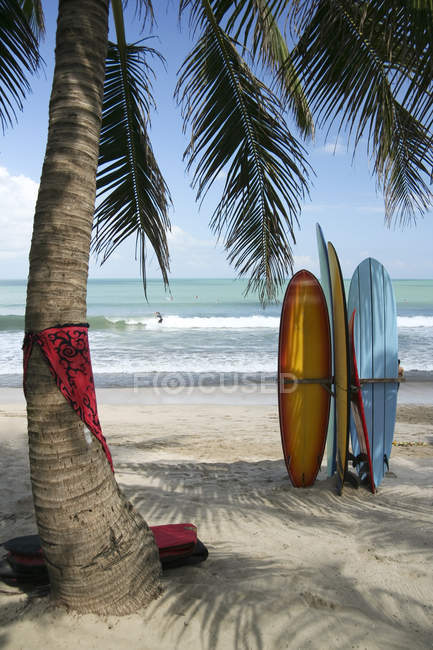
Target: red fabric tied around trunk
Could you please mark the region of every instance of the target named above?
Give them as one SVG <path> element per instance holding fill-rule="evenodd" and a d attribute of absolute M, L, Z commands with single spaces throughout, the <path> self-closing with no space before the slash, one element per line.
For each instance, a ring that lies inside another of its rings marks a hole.
<path fill-rule="evenodd" d="M 70 324 L 49 328 L 37 333 L 30 332 L 25 335 L 23 347 L 24 357 L 24 393 L 25 389 L 28 363 L 34 343 L 38 344 L 60 391 L 84 423 L 101 444 L 112 470 L 114 471 L 111 455 L 106 441 L 103 435 L 98 416 L 94 383 L 88 340 L 88 324 L 71 325 Z"/>

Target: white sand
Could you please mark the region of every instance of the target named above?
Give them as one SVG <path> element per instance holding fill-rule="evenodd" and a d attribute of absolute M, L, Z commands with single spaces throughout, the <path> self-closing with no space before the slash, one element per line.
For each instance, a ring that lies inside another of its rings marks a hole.
<path fill-rule="evenodd" d="M 347 487 L 342 498 L 336 495 L 333 482 L 323 469 L 314 487 L 302 490 L 291 487 L 282 459 L 277 410 L 274 398 L 258 400 L 251 396 L 189 396 L 189 403 L 179 397 L 98 390 L 100 417 L 113 454 L 118 482 L 151 525 L 189 521 L 197 525 L 200 539 L 209 547 L 209 559 L 201 565 L 176 569 L 164 574 L 165 593 L 145 611 L 122 618 L 99 619 L 93 615 L 80 616 L 51 608 L 45 599 L 31 598 L 0 587 L 0 648 L 29 650 L 86 649 L 223 649 L 268 650 L 288 648 L 433 648 L 433 407 L 407 404 L 400 407 L 390 471 L 376 495 Z M 3 393 L 0 408 L 0 540 L 35 532 L 27 462 L 25 409 L 22 397 L 11 389 Z"/>

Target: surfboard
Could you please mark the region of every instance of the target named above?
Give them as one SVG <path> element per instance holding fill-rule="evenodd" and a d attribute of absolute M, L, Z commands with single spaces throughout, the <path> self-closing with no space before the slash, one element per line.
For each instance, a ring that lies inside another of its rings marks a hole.
<path fill-rule="evenodd" d="M 328 253 L 326 244 L 320 224 L 316 223 L 316 234 L 320 268 L 320 281 L 326 299 L 330 320 L 331 346 L 333 351 L 333 334 L 332 311 L 332 292 Z M 335 399 L 331 395 L 330 411 L 327 436 L 326 444 L 327 460 L 327 474 L 329 478 L 336 472 L 336 430 L 335 407 Z M 332 363 L 332 375 L 334 374 L 333 363 L 333 354 L 331 355 Z"/>
<path fill-rule="evenodd" d="M 360 380 L 358 372 L 354 340 L 354 326 L 356 314 L 356 310 L 353 310 L 349 323 L 350 355 L 351 381 L 351 435 L 356 431 L 356 439 L 358 443 L 358 452 L 354 461 L 362 483 L 368 483 L 373 493 L 375 493 L 375 488 L 368 433 L 366 421 Z M 352 451 L 354 446 L 352 441 Z"/>
<path fill-rule="evenodd" d="M 392 447 L 396 415 L 398 380 L 398 343 L 396 306 L 393 288 L 389 275 L 381 263 L 371 257 L 360 262 L 354 273 L 350 284 L 348 305 L 350 310 L 356 309 L 357 315 L 354 331 L 354 344 L 362 390 L 362 394 L 371 450 L 374 480 L 376 488 L 381 484 L 388 465 Z M 355 456 L 359 449 L 356 432 L 351 430 L 352 444 Z"/>
<path fill-rule="evenodd" d="M 341 269 L 337 254 L 332 243 L 328 242 L 328 253 L 331 279 L 332 299 L 332 310 L 334 341 L 333 353 L 334 357 L 334 387 L 336 410 L 336 438 L 337 442 L 336 455 L 337 494 L 342 495 L 343 487 L 347 472 L 350 413 L 350 385 L 349 346 L 347 312 L 344 285 Z"/>
<path fill-rule="evenodd" d="M 318 280 L 309 271 L 301 270 L 293 276 L 286 290 L 282 306 L 279 337 L 278 368 L 278 391 L 280 429 L 284 458 L 289 476 L 293 485 L 297 487 L 306 487 L 313 484 L 319 471 L 323 455 L 328 425 L 330 401 L 331 365 L 331 345 L 329 320 L 325 296 Z"/>

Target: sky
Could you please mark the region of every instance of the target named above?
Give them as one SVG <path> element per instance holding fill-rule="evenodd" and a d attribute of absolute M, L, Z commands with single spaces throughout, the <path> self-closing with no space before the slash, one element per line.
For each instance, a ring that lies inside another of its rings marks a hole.
<path fill-rule="evenodd" d="M 293 249 L 296 269 L 306 268 L 314 273 L 319 273 L 315 228 L 317 221 L 321 224 L 326 239 L 332 241 L 339 255 L 344 277 L 349 278 L 360 261 L 370 256 L 380 260 L 393 278 L 433 278 L 433 212 L 419 219 L 416 226 L 389 228 L 384 221 L 383 198 L 376 190 L 376 182 L 362 143 L 354 159 L 344 134 L 336 135 L 317 132 L 314 143 L 307 145 L 310 163 L 315 170 L 310 193 L 302 208 Z M 236 277 L 236 272 L 227 263 L 222 243 L 217 242 L 208 225 L 225 181 L 219 178 L 206 201 L 200 206 L 191 187 L 192 175 L 186 173 L 182 156 L 188 142 L 188 134 L 183 134 L 180 110 L 173 98 L 177 70 L 192 46 L 187 23 L 179 30 L 177 15 L 178 2 L 154 2 L 157 13 L 157 25 L 149 45 L 159 50 L 166 58 L 166 66 L 155 62 L 154 95 L 158 109 L 152 116 L 150 134 L 155 155 L 170 189 L 173 203 L 170 213 L 172 228 L 168 238 L 171 260 L 171 278 Z M 41 50 L 46 63 L 45 70 L 31 81 L 33 92 L 29 95 L 14 127 L 7 130 L 0 140 L 0 279 L 26 279 L 33 215 L 46 143 L 49 97 L 52 80 L 57 1 L 45 0 L 44 4 L 47 33 Z M 139 278 L 139 265 L 135 258 L 135 240 L 127 241 L 103 266 L 92 256 L 89 278 Z M 139 40 L 138 23 L 133 14 L 134 3 L 130 3 L 130 20 L 126 27 L 128 41 Z M 148 250 L 148 277 L 161 277 L 152 252 Z"/>

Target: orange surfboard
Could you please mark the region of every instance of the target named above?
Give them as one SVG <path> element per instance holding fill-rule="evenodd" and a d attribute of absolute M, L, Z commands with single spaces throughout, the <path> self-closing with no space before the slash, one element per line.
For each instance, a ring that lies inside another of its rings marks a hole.
<path fill-rule="evenodd" d="M 330 327 L 326 300 L 319 281 L 309 271 L 303 270 L 295 274 L 288 285 L 283 302 L 280 323 L 278 366 L 279 406 L 280 427 L 284 458 L 292 484 L 297 487 L 306 487 L 313 484 L 319 471 L 325 446 L 329 416 L 332 376 Z"/>

